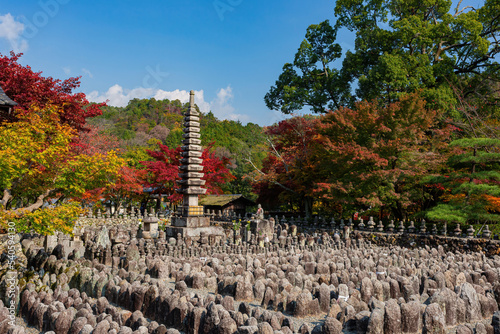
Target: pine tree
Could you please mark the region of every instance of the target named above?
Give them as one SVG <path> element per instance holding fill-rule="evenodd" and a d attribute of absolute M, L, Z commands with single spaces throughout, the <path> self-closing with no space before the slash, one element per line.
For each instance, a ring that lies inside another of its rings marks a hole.
<path fill-rule="evenodd" d="M 441 183 L 447 191 L 442 197 L 443 202 L 427 212 L 427 217 L 433 220 L 465 224 L 493 222 L 500 222 L 500 216 L 497 203 L 500 198 L 500 174 L 499 170 L 500 164 L 500 140 L 489 138 L 466 138 L 453 141 L 450 145 L 457 148 L 457 153 L 449 158 L 448 164 L 454 171 L 448 175 L 428 178 L 429 183 Z"/>

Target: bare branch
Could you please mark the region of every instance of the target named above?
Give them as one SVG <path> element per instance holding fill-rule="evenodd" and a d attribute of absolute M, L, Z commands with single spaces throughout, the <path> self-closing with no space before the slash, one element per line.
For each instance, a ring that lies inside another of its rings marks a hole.
<path fill-rule="evenodd" d="M 12 198 L 11 191 L 10 189 L 4 189 L 3 194 L 2 201 L 1 199 L 0 204 L 5 208 L 6 208 L 8 203 L 11 199 Z"/>
<path fill-rule="evenodd" d="M 297 194 L 297 192 L 290 188 L 273 179 L 272 179 L 267 180 L 271 183 L 276 185 L 282 188 L 295 194 Z M 250 157 L 249 157 L 244 160 L 248 162 L 252 165 L 252 166 L 258 173 L 262 175 L 267 176 L 267 174 L 258 169 L 253 162 Z M 252 180 L 255 181 L 255 180 L 256 179 Z"/>
<path fill-rule="evenodd" d="M 44 192 L 44 193 L 39 195 L 34 203 L 26 207 L 20 208 L 13 210 L 14 213 L 22 215 L 32 212 L 38 209 L 43 205 L 45 198 L 46 198 L 56 189 L 49 189 Z"/>
<path fill-rule="evenodd" d="M 289 171 L 289 167 L 282 156 L 278 151 L 270 138 L 268 136 L 267 140 L 273 151 L 276 156 L 277 157 L 282 161 L 286 171 L 287 172 Z"/>
<path fill-rule="evenodd" d="M 454 18 L 455 17 L 456 17 L 464 12 L 464 11 L 468 9 L 471 9 L 475 11 L 477 10 L 472 6 L 467 6 L 463 8 L 460 10 L 459 11 L 459 7 L 461 3 L 464 0 L 460 0 L 455 10 Z"/>

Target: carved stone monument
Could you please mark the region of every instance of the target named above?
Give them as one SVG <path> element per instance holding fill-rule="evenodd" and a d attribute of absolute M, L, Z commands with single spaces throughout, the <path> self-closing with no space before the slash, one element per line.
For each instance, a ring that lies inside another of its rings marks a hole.
<path fill-rule="evenodd" d="M 183 202 L 178 211 L 176 216 L 172 217 L 172 226 L 166 230 L 168 236 L 175 236 L 179 233 L 184 237 L 199 237 L 202 231 L 207 234 L 215 234 L 222 235 L 224 229 L 210 225 L 210 217 L 204 215 L 203 207 L 198 204 L 199 195 L 205 194 L 206 189 L 201 187 L 206 183 L 201 178 L 204 176 L 202 162 L 202 150 L 200 134 L 199 112 L 196 110 L 194 102 L 194 91 L 190 91 L 190 103 L 188 111 L 184 115 L 184 124 L 181 159 L 181 163 L 178 183 L 180 187 L 175 190 L 183 195 Z"/>
<path fill-rule="evenodd" d="M 155 217 L 152 213 L 150 213 L 144 218 L 143 223 L 144 223 L 142 235 L 145 239 L 157 238 L 158 236 L 159 229 L 158 228 L 159 219 Z"/>

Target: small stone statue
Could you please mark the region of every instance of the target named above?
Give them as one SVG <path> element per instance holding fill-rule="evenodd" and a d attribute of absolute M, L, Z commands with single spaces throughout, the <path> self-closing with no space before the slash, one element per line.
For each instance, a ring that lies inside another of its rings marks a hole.
<path fill-rule="evenodd" d="M 486 239 L 489 239 L 491 236 L 491 231 L 489 229 L 488 225 L 486 225 L 485 228 L 482 233 L 482 237 Z"/>
<path fill-rule="evenodd" d="M 437 226 L 434 222 L 432 228 L 431 232 L 433 236 L 434 235 L 437 235 L 438 231 L 437 230 Z"/>
<path fill-rule="evenodd" d="M 368 220 L 367 225 L 368 231 L 373 231 L 376 224 L 375 223 L 373 219 L 374 218 L 370 216 L 369 221 Z"/>
<path fill-rule="evenodd" d="M 471 224 L 467 230 L 466 229 L 467 237 L 468 238 L 473 238 L 474 236 L 475 231 L 473 226 Z"/>
<path fill-rule="evenodd" d="M 256 219 L 264 219 L 264 211 L 261 206 L 261 204 L 258 204 L 258 206 L 256 214 Z"/>
<path fill-rule="evenodd" d="M 388 232 L 391 233 L 393 232 L 395 227 L 394 222 L 394 220 L 391 220 L 388 226 Z"/>
<path fill-rule="evenodd" d="M 447 225 L 445 222 L 442 228 L 441 233 L 443 236 L 447 236 Z"/>
<path fill-rule="evenodd" d="M 380 220 L 378 225 L 377 227 L 377 231 L 379 232 L 383 232 L 384 228 L 384 226 L 382 222 L 382 220 Z"/>
<path fill-rule="evenodd" d="M 344 239 L 346 239 L 346 240 L 350 238 L 350 227 L 348 226 L 344 226 Z"/>
<path fill-rule="evenodd" d="M 399 221 L 398 232 L 398 233 L 403 234 L 405 230 L 404 222 L 403 220 Z"/>
<path fill-rule="evenodd" d="M 364 230 L 365 226 L 364 222 L 363 224 L 363 220 L 361 217 L 360 222 L 358 225 L 358 229 L 362 231 Z"/>
<path fill-rule="evenodd" d="M 410 226 L 408 228 L 408 232 L 410 233 L 414 233 L 415 229 L 414 222 L 412 221 L 410 221 Z"/>

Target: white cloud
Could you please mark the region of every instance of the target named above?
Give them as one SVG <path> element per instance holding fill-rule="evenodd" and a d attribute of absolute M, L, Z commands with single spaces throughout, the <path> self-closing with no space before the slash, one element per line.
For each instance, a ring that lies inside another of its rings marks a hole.
<path fill-rule="evenodd" d="M 217 96 L 210 104 L 210 108 L 216 117 L 222 119 L 226 119 L 235 121 L 239 120 L 246 123 L 250 120 L 249 115 L 239 114 L 235 113 L 235 109 L 231 104 L 234 96 L 232 90 L 231 86 L 227 86 L 229 87 L 222 88 L 218 91 Z"/>
<path fill-rule="evenodd" d="M 186 90 L 181 90 L 177 89 L 173 91 L 166 91 L 158 89 L 153 97 L 157 100 L 169 99 L 170 100 L 178 100 L 184 103 L 189 102 L 190 92 Z M 203 113 L 206 113 L 210 111 L 210 104 L 204 100 L 204 90 L 195 91 L 195 102 Z"/>
<path fill-rule="evenodd" d="M 186 104 L 189 100 L 190 92 L 186 90 L 165 91 L 160 89 L 148 88 L 137 88 L 130 90 L 125 90 L 120 85 L 116 84 L 109 88 L 107 92 L 101 94 L 97 91 L 93 91 L 86 96 L 89 100 L 95 102 L 103 102 L 108 101 L 109 105 L 120 107 L 126 106 L 131 99 L 137 98 L 141 99 L 148 98 L 154 98 L 158 100 L 168 99 L 171 100 L 178 100 Z M 251 118 L 247 115 L 235 113 L 235 109 L 232 105 L 233 95 L 231 86 L 219 89 L 215 99 L 209 102 L 205 101 L 204 90 L 195 91 L 195 102 L 203 113 L 207 113 L 211 110 L 215 116 L 220 119 L 235 120 L 239 120 L 245 123 Z"/>
<path fill-rule="evenodd" d="M 63 70 L 66 75 L 68 75 L 72 72 L 71 71 L 70 67 L 63 67 Z"/>
<path fill-rule="evenodd" d="M 91 101 L 96 102 L 104 102 L 108 101 L 109 105 L 120 107 L 125 107 L 129 101 L 135 98 L 143 99 L 153 96 L 154 90 L 150 88 L 138 88 L 125 91 L 120 85 L 116 84 L 114 86 L 110 87 L 106 93 L 99 95 L 99 92 L 93 90 L 91 93 L 87 94 L 87 98 Z"/>
<path fill-rule="evenodd" d="M 87 69 L 86 68 L 82 68 L 82 72 L 91 78 L 93 78 L 93 74 Z"/>
<path fill-rule="evenodd" d="M 5 14 L 7 15 L 0 16 L 0 38 L 6 39 L 9 43 L 12 50 L 17 53 L 26 51 L 28 48 L 28 42 L 24 39 L 21 36 L 24 30 L 24 24 L 15 20 L 13 16 L 9 13 Z"/>

